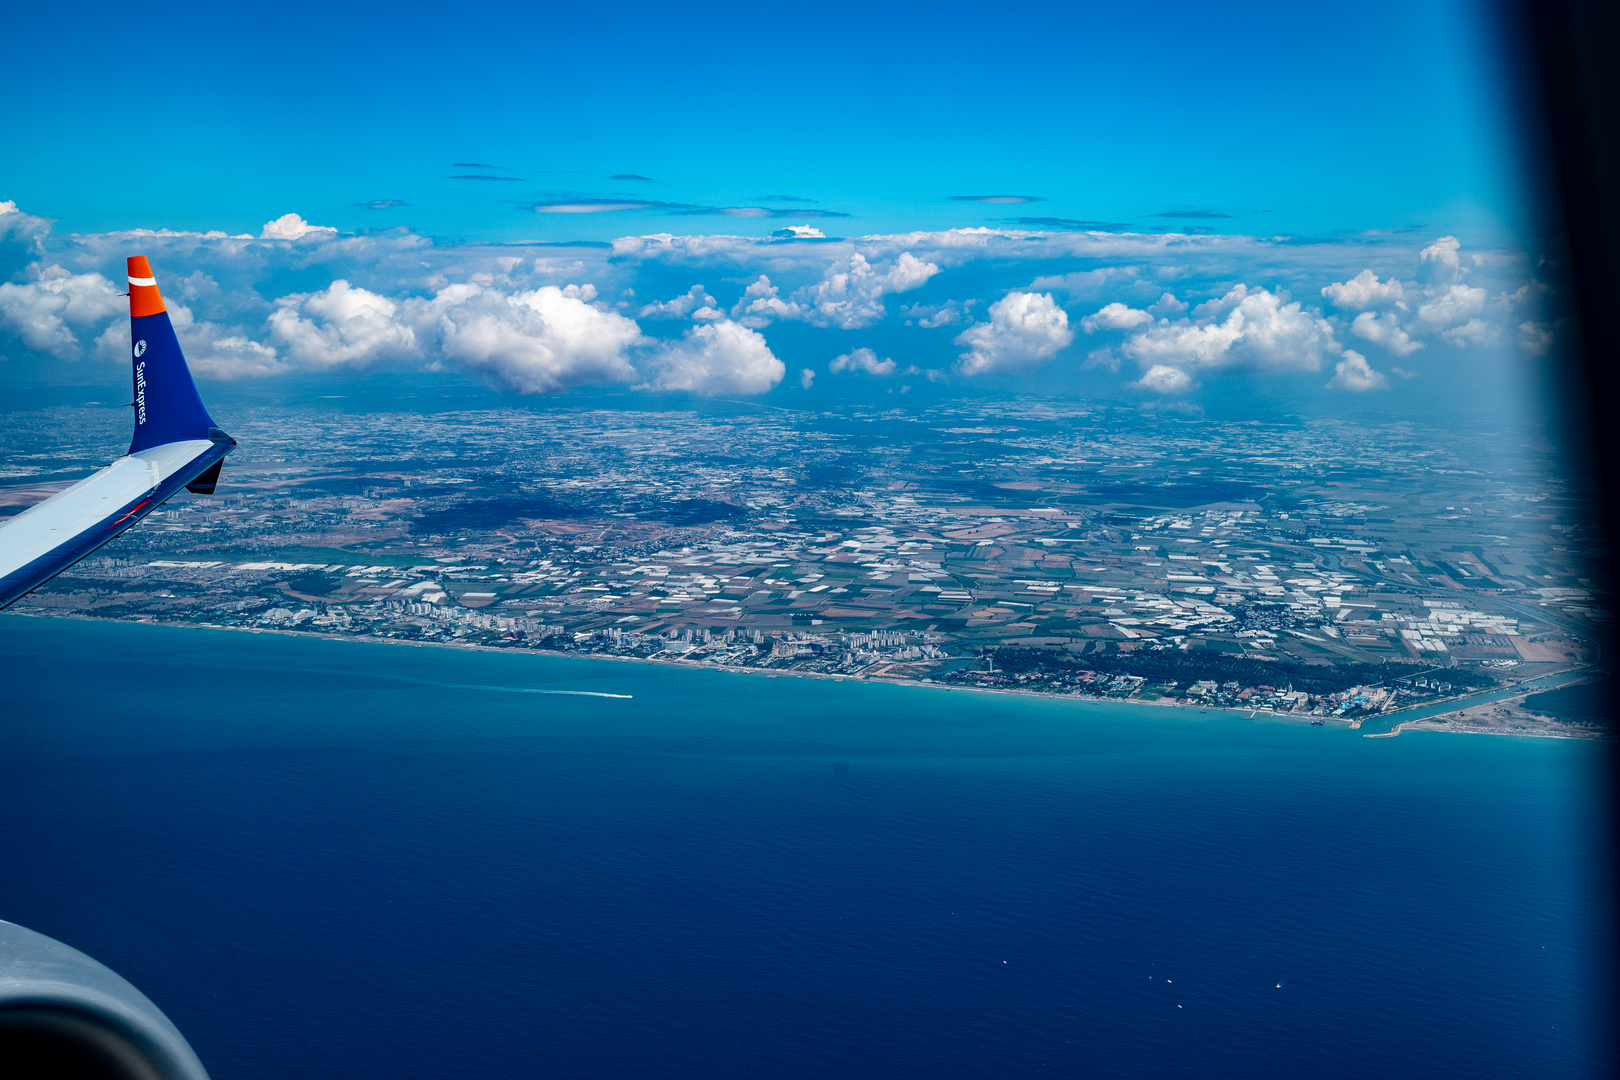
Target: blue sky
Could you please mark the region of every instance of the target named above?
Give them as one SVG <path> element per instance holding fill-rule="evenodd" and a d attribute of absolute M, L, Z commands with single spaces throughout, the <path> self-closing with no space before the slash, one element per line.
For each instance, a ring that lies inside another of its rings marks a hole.
<path fill-rule="evenodd" d="M 275 5 L 26 5 L 8 16 L 7 130 L 0 194 L 77 232 L 150 227 L 241 232 L 290 210 L 345 230 L 398 226 L 452 240 L 608 239 L 636 231 L 766 231 L 764 221 L 657 208 L 768 208 L 796 221 L 827 212 L 841 234 L 1004 224 L 1025 218 L 1308 235 L 1426 225 L 1450 232 L 1514 220 L 1516 197 L 1495 133 L 1499 91 L 1481 62 L 1482 33 L 1472 5 L 1448 2 L 1299 5 L 1029 3 L 992 12 L 982 4 L 676 5 Z M 646 210 L 536 215 L 528 206 L 588 199 L 656 204 Z M 952 201 L 968 195 L 1032 196 L 1045 201 L 1017 204 Z"/>
<path fill-rule="evenodd" d="M 151 255 L 193 365 L 204 380 L 337 387 L 407 370 L 477 379 L 498 392 L 747 395 L 785 402 L 912 393 L 918 398 L 1006 389 L 1113 398 L 1189 414 L 1236 400 L 1317 403 L 1366 410 L 1513 393 L 1561 337 L 1542 282 L 1491 32 L 1471 5 L 1435 2 L 1316 12 L 1304 6 L 1028 5 L 987 16 L 982 5 L 834 5 L 813 9 L 490 6 L 484 8 L 280 6 L 272 13 L 199 6 L 21 11 L 14 20 L 0 204 L 0 377 L 49 385 L 111 383 L 122 376 L 121 257 Z"/>

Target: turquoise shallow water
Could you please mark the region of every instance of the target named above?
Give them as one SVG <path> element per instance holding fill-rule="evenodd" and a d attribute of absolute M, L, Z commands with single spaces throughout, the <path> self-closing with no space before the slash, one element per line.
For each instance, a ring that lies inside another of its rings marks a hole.
<path fill-rule="evenodd" d="M 1380 714 L 1365 720 L 1359 729 L 1363 735 L 1388 733 L 1398 725 L 1448 713 L 1461 709 L 1564 685 L 1584 677 L 1583 672 L 1561 672 L 1514 684 L 1503 689 L 1470 694 L 1462 698 Z"/>
<path fill-rule="evenodd" d="M 1600 1076 L 1610 1072 L 1598 1040 L 1611 998 L 1600 971 L 1600 745 L 1406 732 L 1393 740 L 1279 719 L 912 687 L 754 677 L 649 665 L 6 616 L 0 622 L 6 681 L 0 728 L 0 915 L 83 948 L 141 986 L 182 1027 L 216 1077 L 577 1075 Z"/>

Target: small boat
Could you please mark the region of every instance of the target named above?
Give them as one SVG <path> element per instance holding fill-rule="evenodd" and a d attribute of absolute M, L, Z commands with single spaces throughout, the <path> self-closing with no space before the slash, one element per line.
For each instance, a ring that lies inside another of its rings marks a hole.
<path fill-rule="evenodd" d="M 1319 718 L 1311 721 L 1311 726 L 1325 726 L 1325 721 Z"/>

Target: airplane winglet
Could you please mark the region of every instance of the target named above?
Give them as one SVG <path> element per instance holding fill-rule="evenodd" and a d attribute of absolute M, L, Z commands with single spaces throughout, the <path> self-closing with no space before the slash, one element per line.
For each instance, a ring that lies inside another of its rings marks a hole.
<path fill-rule="evenodd" d="M 216 426 L 200 399 L 146 257 L 128 259 L 130 287 L 135 426 L 129 453 L 90 476 L 0 524 L 0 609 L 7 606 L 108 543 L 185 488 L 196 494 L 214 494 L 221 474 L 221 463 L 237 443 Z M 0 984 L 0 1006 L 4 1003 L 4 986 Z M 6 950 L 0 939 L 0 960 Z"/>
<path fill-rule="evenodd" d="M 201 401 L 146 256 L 135 256 L 128 258 L 135 424 L 130 453 L 177 441 L 211 438 L 217 427 Z"/>
<path fill-rule="evenodd" d="M 131 318 L 148 316 L 167 312 L 146 256 L 134 256 L 127 259 L 130 306 Z"/>

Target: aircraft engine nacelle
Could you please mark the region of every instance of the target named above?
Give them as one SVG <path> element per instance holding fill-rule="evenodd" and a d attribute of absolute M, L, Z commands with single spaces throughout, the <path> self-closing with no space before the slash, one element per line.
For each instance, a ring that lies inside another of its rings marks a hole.
<path fill-rule="evenodd" d="M 208 1080 L 206 1071 L 177 1028 L 138 989 L 106 967 L 72 947 L 0 919 L 0 1077 L 17 1080 Z"/>

